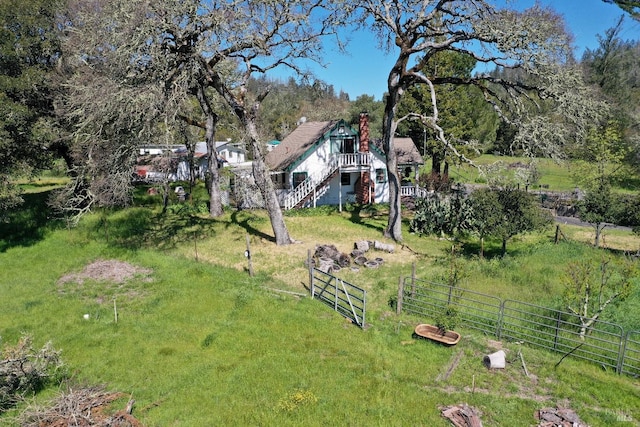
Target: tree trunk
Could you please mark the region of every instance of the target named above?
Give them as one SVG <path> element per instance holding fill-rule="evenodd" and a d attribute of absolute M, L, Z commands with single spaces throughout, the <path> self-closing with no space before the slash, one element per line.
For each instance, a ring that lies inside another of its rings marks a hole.
<path fill-rule="evenodd" d="M 440 153 L 439 151 L 434 149 L 433 151 L 432 158 L 431 175 L 435 177 L 439 177 L 441 174 L 441 168 L 442 158 L 440 157 Z"/>
<path fill-rule="evenodd" d="M 207 148 L 209 154 L 208 159 L 208 166 L 207 171 L 208 179 L 205 180 L 207 184 L 207 188 L 209 195 L 209 213 L 211 217 L 217 217 L 223 215 L 223 210 L 220 187 L 220 180 L 218 158 L 217 151 L 215 145 L 215 133 L 213 130 L 213 126 L 210 128 L 211 117 L 207 117 L 207 128 L 205 137 Z"/>
<path fill-rule="evenodd" d="M 169 200 L 169 196 L 170 186 L 168 181 L 169 180 L 165 178 L 163 182 L 162 189 L 162 195 L 163 205 L 162 214 L 165 214 L 168 208 Z"/>
<path fill-rule="evenodd" d="M 507 240 L 508 239 L 504 238 L 502 240 L 502 253 L 501 255 L 503 258 L 506 254 L 506 248 Z"/>
<path fill-rule="evenodd" d="M 594 229 L 595 227 L 595 235 L 594 246 L 597 248 L 601 247 L 600 246 L 600 238 L 602 231 L 604 228 L 601 223 L 596 223 Z"/>
<path fill-rule="evenodd" d="M 284 221 L 284 217 L 277 198 L 276 192 L 265 163 L 263 149 L 260 143 L 255 121 L 256 114 L 244 114 L 243 124 L 249 138 L 253 154 L 253 174 L 256 184 L 260 190 L 269 216 L 276 243 L 278 245 L 287 245 L 293 243 L 293 239 L 289 235 L 288 230 Z"/>
<path fill-rule="evenodd" d="M 244 90 L 236 92 L 229 89 L 223 82 L 219 75 L 214 72 L 211 74 L 212 86 L 225 100 L 241 123 L 248 137 L 251 146 L 253 157 L 253 165 L 252 169 L 255 182 L 261 192 L 270 220 L 275 239 L 276 245 L 287 245 L 293 243 L 285 224 L 284 219 L 277 197 L 273 183 L 270 177 L 264 160 L 265 156 L 257 129 L 257 115 L 261 101 L 268 94 L 268 90 L 262 94 L 255 100 L 249 109 L 246 103 L 246 87 L 242 86 Z"/>
<path fill-rule="evenodd" d="M 402 222 L 401 211 L 401 183 L 397 168 L 397 156 L 394 148 L 393 137 L 398 124 L 395 120 L 396 109 L 400 99 L 401 89 L 396 86 L 389 85 L 390 89 L 386 102 L 383 123 L 383 150 L 386 157 L 386 162 L 388 178 L 389 196 L 389 217 L 387 227 L 383 235 L 392 239 L 397 242 L 402 241 L 402 231 L 401 226 Z"/>
<path fill-rule="evenodd" d="M 208 158 L 206 177 L 205 181 L 209 195 L 209 213 L 211 217 L 217 217 L 223 215 L 223 209 L 221 197 L 219 173 L 219 168 L 217 150 L 215 144 L 215 131 L 218 117 L 213 111 L 205 94 L 203 86 L 199 86 L 196 92 L 196 95 L 203 112 L 206 118 L 205 131 L 205 141 L 207 146 Z"/>

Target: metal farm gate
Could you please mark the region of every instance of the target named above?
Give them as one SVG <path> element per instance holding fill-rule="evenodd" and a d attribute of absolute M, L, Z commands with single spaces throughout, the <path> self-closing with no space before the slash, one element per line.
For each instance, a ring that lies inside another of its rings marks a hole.
<path fill-rule="evenodd" d="M 622 373 L 636 377 L 640 377 L 640 331 L 631 331 L 626 334 L 625 347 L 621 360 L 621 371 Z"/>
<path fill-rule="evenodd" d="M 535 346 L 577 358 L 597 363 L 602 366 L 620 372 L 620 358 L 622 354 L 624 339 L 623 331 L 620 326 L 599 320 L 582 333 L 579 317 L 574 314 L 532 304 L 510 300 L 503 301 L 501 329 L 498 334 L 498 338 L 513 341 L 521 340 Z"/>
<path fill-rule="evenodd" d="M 310 283 L 310 289 L 311 297 L 319 300 L 333 308 L 333 309 L 359 326 L 363 328 L 365 324 L 366 302 L 366 291 L 337 277 L 313 267 L 309 267 Z"/>
<path fill-rule="evenodd" d="M 454 307 L 460 315 L 461 324 L 468 328 L 491 334 L 500 339 L 525 342 L 530 345 L 596 363 L 615 372 L 636 376 L 640 376 L 640 331 L 632 331 L 625 334 L 621 326 L 600 320 L 583 331 L 578 317 L 574 314 L 550 308 L 513 300 L 505 300 L 457 287 L 420 280 L 412 276 L 400 280 L 398 292 L 397 310 L 433 319 L 448 306 Z"/>
<path fill-rule="evenodd" d="M 450 305 L 456 308 L 460 316 L 460 320 L 466 327 L 496 334 L 501 316 L 501 302 L 498 298 L 475 292 L 437 283 L 425 281 L 413 278 L 406 278 L 400 281 L 398 296 L 397 309 L 399 314 L 403 309 L 407 312 L 434 319 L 446 307 Z"/>

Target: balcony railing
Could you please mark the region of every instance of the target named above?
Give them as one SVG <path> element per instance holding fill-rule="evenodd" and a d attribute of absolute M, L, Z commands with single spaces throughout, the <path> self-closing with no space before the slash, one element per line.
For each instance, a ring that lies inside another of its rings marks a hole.
<path fill-rule="evenodd" d="M 424 198 L 428 196 L 431 192 L 425 188 L 413 185 L 409 186 L 402 186 L 401 189 L 401 196 L 405 196 L 418 197 Z"/>
<path fill-rule="evenodd" d="M 358 166 L 369 166 L 371 162 L 371 157 L 370 153 L 365 153 L 360 152 L 356 153 L 337 154 L 339 167 Z"/>

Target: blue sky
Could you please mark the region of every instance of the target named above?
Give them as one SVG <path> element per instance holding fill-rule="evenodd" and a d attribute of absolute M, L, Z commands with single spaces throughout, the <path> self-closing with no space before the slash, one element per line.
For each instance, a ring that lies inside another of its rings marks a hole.
<path fill-rule="evenodd" d="M 388 55 L 376 47 L 376 42 L 371 33 L 365 31 L 350 34 L 351 40 L 348 46 L 349 54 L 340 54 L 329 47 L 325 53 L 326 68 L 313 68 L 317 78 L 334 86 L 336 93 L 343 91 L 349 94 L 351 100 L 355 100 L 360 95 L 364 94 L 374 96 L 376 100 L 381 100 L 386 88 L 386 79 L 394 58 L 394 54 Z M 603 35 L 606 30 L 614 26 L 619 17 L 625 13 L 617 6 L 598 0 L 539 0 L 542 5 L 551 7 L 564 16 L 568 29 L 573 33 L 575 40 L 575 55 L 578 60 L 586 48 L 595 49 L 598 45 L 597 35 Z M 621 38 L 628 40 L 640 40 L 640 23 L 626 16 Z M 511 4 L 518 9 L 533 6 L 535 0 L 512 0 Z"/>

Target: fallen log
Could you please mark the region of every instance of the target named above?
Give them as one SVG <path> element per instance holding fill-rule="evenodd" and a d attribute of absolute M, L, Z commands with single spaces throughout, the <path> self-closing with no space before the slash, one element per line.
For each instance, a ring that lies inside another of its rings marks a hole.
<path fill-rule="evenodd" d="M 392 244 L 387 244 L 382 242 L 376 241 L 373 242 L 374 249 L 384 251 L 391 253 L 395 252 L 395 246 Z"/>

